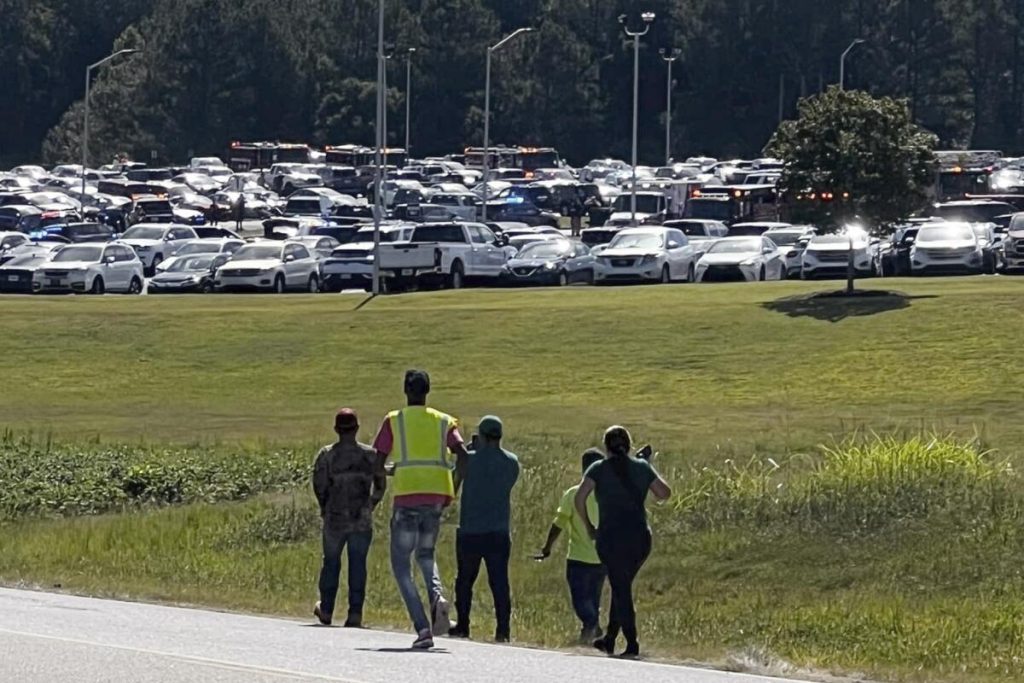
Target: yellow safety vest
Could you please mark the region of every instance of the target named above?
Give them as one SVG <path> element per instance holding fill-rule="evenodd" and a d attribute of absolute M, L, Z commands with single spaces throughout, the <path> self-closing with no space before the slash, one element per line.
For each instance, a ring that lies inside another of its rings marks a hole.
<path fill-rule="evenodd" d="M 458 423 L 456 419 L 437 410 L 420 406 L 410 406 L 401 410 L 390 412 L 388 416 L 394 441 L 392 456 L 395 462 L 394 495 L 435 494 L 454 498 L 454 487 L 447 440 L 450 429 Z"/>

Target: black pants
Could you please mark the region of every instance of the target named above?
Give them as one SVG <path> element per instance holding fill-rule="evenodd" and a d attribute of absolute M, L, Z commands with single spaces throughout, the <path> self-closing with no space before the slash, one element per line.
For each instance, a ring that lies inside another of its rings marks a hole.
<path fill-rule="evenodd" d="M 634 580 L 650 553 L 651 547 L 651 537 L 649 529 L 607 530 L 602 527 L 599 532 L 596 546 L 599 556 L 607 570 L 611 593 L 610 613 L 606 636 L 610 642 L 614 642 L 621 630 L 627 641 L 627 645 L 635 645 L 637 641 L 636 619 L 632 589 Z"/>
<path fill-rule="evenodd" d="M 495 608 L 497 625 L 496 634 L 506 636 L 510 634 L 511 603 L 508 568 L 511 548 L 511 539 L 508 532 L 501 532 L 481 534 L 463 534 L 460 530 L 457 535 L 456 553 L 457 557 L 457 574 L 455 590 L 455 604 L 458 615 L 458 627 L 468 633 L 470 627 L 473 592 L 474 585 L 479 574 L 481 562 L 486 564 L 489 584 Z"/>
<path fill-rule="evenodd" d="M 599 626 L 601 597 L 607 573 L 603 565 L 586 563 L 574 560 L 567 560 L 566 569 L 566 577 L 574 610 L 581 623 L 584 630 L 591 630 Z"/>

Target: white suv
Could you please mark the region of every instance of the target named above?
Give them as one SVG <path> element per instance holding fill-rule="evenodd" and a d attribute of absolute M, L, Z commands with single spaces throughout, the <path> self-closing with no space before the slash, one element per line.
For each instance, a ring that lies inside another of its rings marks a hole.
<path fill-rule="evenodd" d="M 33 275 L 33 292 L 70 292 L 100 294 L 108 291 L 138 294 L 142 292 L 144 280 L 142 263 L 131 247 L 115 242 L 103 244 L 85 244 L 69 245 L 54 252 L 48 261 L 38 268 Z"/>
<path fill-rule="evenodd" d="M 120 240 L 134 249 L 142 262 L 147 275 L 152 275 L 162 261 L 174 255 L 179 247 L 189 240 L 199 239 L 193 228 L 169 223 L 149 224 L 140 223 L 131 227 L 121 236 Z"/>
<path fill-rule="evenodd" d="M 984 256 L 983 249 L 971 224 L 960 222 L 947 222 L 922 225 L 910 250 L 911 275 L 962 273 L 976 274 L 984 271 Z"/>
<path fill-rule="evenodd" d="M 240 289 L 265 290 L 282 293 L 290 289 L 314 293 L 320 291 L 320 264 L 304 244 L 266 240 L 245 245 L 237 251 L 229 262 L 216 271 L 215 286 L 218 290 Z"/>

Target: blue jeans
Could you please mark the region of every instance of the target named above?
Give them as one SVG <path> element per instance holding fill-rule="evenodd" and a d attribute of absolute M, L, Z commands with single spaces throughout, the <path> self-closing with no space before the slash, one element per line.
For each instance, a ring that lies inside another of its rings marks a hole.
<path fill-rule="evenodd" d="M 566 569 L 566 576 L 573 608 L 584 629 L 591 630 L 599 626 L 601 598 L 607 574 L 605 567 L 600 564 L 591 564 L 573 560 L 567 560 Z"/>
<path fill-rule="evenodd" d="M 435 548 L 440 529 L 442 505 L 424 505 L 409 507 L 394 507 L 391 523 L 391 537 L 390 552 L 392 569 L 409 615 L 417 632 L 428 630 L 432 627 L 412 576 L 411 558 L 413 554 L 425 582 L 430 605 L 444 594 L 435 559 Z"/>
<path fill-rule="evenodd" d="M 350 615 L 362 615 L 367 579 L 367 557 L 372 540 L 372 530 L 361 532 L 344 532 L 332 529 L 325 525 L 323 532 L 323 560 L 319 578 L 319 584 L 321 611 L 327 614 L 333 614 L 338 590 L 341 568 L 341 554 L 346 545 L 348 549 L 348 610 Z"/>

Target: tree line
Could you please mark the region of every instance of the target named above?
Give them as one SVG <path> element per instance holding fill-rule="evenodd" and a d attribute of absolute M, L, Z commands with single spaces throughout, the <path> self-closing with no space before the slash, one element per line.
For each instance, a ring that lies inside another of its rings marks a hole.
<path fill-rule="evenodd" d="M 847 59 L 846 87 L 908 99 L 913 120 L 937 135 L 941 146 L 999 148 L 1008 152 L 1024 148 L 1024 0 L 515 0 L 386 0 L 387 37 L 393 54 L 388 66 L 389 143 L 404 142 L 405 58 L 413 47 L 411 136 L 414 155 L 445 153 L 482 141 L 485 48 L 521 25 L 536 28 L 493 55 L 492 136 L 493 142 L 554 145 L 575 164 L 596 156 L 628 157 L 631 125 L 633 51 L 616 18 L 649 9 L 658 15 L 640 50 L 640 159 L 657 164 L 663 156 L 667 67 L 658 50 L 680 50 L 673 69 L 673 152 L 678 156 L 701 153 L 745 156 L 758 155 L 782 119 L 794 117 L 799 98 L 823 91 L 839 79 L 839 56 L 855 37 L 866 40 Z M 85 68 L 119 48 L 134 47 L 143 51 L 96 70 L 91 97 L 91 162 L 99 165 L 121 151 L 142 159 L 178 160 L 189 154 L 222 154 L 231 139 L 301 140 L 320 144 L 373 143 L 377 0 L 24 0 L 0 0 L 0 159 L 72 161 L 79 159 Z"/>

